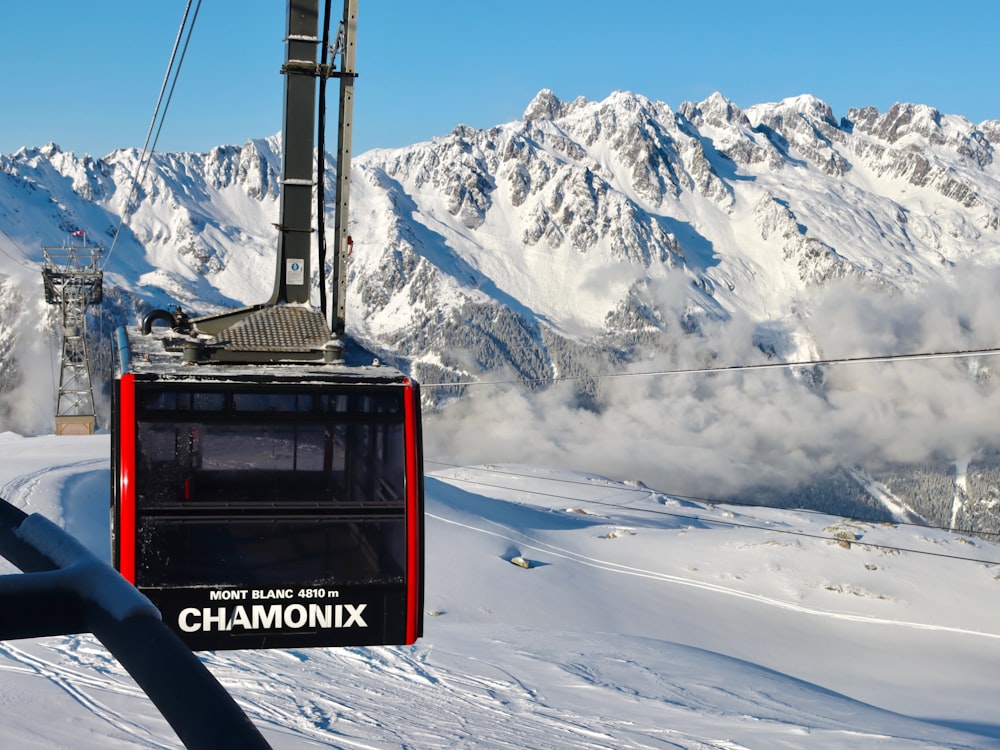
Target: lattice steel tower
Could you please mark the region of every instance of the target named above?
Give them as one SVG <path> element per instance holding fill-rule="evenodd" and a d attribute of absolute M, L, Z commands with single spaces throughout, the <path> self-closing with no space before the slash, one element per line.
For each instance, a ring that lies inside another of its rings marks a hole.
<path fill-rule="evenodd" d="M 98 264 L 104 248 L 88 245 L 80 246 L 43 247 L 44 265 L 42 270 L 46 302 L 61 307 L 62 321 L 62 346 L 60 379 L 56 413 L 56 434 L 92 434 L 96 426 L 96 416 L 86 338 L 86 312 L 88 306 L 101 304 L 103 297 L 103 273 Z"/>

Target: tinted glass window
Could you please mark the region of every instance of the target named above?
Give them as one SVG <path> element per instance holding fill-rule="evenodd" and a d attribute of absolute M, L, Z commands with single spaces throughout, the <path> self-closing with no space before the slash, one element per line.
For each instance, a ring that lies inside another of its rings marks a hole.
<path fill-rule="evenodd" d="M 148 518 L 140 521 L 137 537 L 137 558 L 140 562 L 136 584 L 146 586 L 194 585 L 240 585 L 255 586 L 286 585 L 291 581 L 317 580 L 318 570 L 324 583 L 334 585 L 376 583 L 403 583 L 405 567 L 405 525 L 402 518 L 362 522 L 331 518 L 315 519 L 307 523 L 256 518 L 237 519 L 225 524 L 210 524 L 193 519 Z"/>
<path fill-rule="evenodd" d="M 313 395 L 306 393 L 293 393 L 251 392 L 243 393 L 237 392 L 232 395 L 235 413 L 258 412 L 307 412 L 313 410 Z"/>
<path fill-rule="evenodd" d="M 305 387 L 281 392 L 252 388 L 239 392 L 173 389 L 159 385 L 139 392 L 135 468 L 137 584 L 148 586 L 199 585 L 281 585 L 293 580 L 324 580 L 330 583 L 400 583 L 404 580 L 406 543 L 404 413 L 401 394 L 392 391 L 369 393 Z"/>
<path fill-rule="evenodd" d="M 225 409 L 226 398 L 224 393 L 212 392 L 161 390 L 145 390 L 140 393 L 140 409 L 151 411 L 177 411 L 181 412 L 196 411 L 215 411 L 220 412 Z"/>
<path fill-rule="evenodd" d="M 136 491 L 140 510 L 161 507 L 182 507 L 192 512 L 207 511 L 221 504 L 231 506 L 271 504 L 278 513 L 284 506 L 305 505 L 334 508 L 403 506 L 405 499 L 405 436 L 403 423 L 354 421 L 342 423 L 288 423 L 140 422 L 137 426 L 137 466 Z"/>
<path fill-rule="evenodd" d="M 344 394 L 320 394 L 320 411 L 327 412 L 369 414 L 401 414 L 403 409 L 401 396 L 397 393 Z"/>

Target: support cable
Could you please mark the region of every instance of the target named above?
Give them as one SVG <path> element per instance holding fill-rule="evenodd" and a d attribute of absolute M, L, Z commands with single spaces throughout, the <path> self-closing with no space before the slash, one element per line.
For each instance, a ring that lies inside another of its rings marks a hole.
<path fill-rule="evenodd" d="M 109 250 L 104 260 L 102 271 L 108 265 L 116 247 L 123 228 L 130 217 L 132 200 L 147 170 L 156 146 L 166 115 L 200 8 L 201 0 L 198 0 L 189 27 L 187 21 L 194 0 L 188 0 L 171 54 L 144 143 L 123 210 Z M 162 103 L 169 83 L 170 87 L 165 105 Z M 187 35 L 182 48 L 181 43 L 183 35 L 187 27 Z M 181 55 L 178 61 L 178 49 Z M 161 115 L 161 103 L 164 109 Z M 152 138 L 152 147 L 149 146 Z"/>
<path fill-rule="evenodd" d="M 32 269 L 35 262 L 13 237 L 0 226 L 0 231 L 10 242 L 13 246 L 23 257 L 23 259 L 16 258 L 1 247 L 0 248 L 0 253 L 9 258 L 13 261 L 28 269 Z"/>
<path fill-rule="evenodd" d="M 722 366 L 629 372 L 535 378 L 519 378 L 504 380 L 473 380 L 449 382 L 421 383 L 421 389 L 434 388 L 461 387 L 516 384 L 527 385 L 550 384 L 565 382 L 635 377 L 650 377 L 693 374 L 704 374 L 772 369 L 782 369 L 825 365 L 829 366 L 849 364 L 923 360 L 968 358 L 982 356 L 994 356 L 1000 354 L 1000 348 L 985 348 L 981 349 L 909 353 L 868 356 L 805 360 Z"/>

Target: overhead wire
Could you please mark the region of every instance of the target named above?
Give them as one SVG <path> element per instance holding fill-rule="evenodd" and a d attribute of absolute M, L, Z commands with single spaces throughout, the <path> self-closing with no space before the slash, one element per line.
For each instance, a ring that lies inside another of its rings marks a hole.
<path fill-rule="evenodd" d="M 634 377 L 652 377 L 676 375 L 701 374 L 819 366 L 824 365 L 832 366 L 851 364 L 965 358 L 981 356 L 994 356 L 1000 354 L 1000 347 L 976 349 L 910 353 L 787 361 L 685 368 L 578 375 L 557 376 L 533 378 L 516 378 L 500 380 L 473 380 L 449 382 L 421 383 L 422 389 L 495 385 L 535 385 L 562 382 L 584 381 Z"/>
<path fill-rule="evenodd" d="M 189 26 L 188 19 L 194 0 L 188 0 L 175 40 L 144 143 L 139 159 L 111 246 L 102 265 L 102 270 L 106 269 L 115 250 L 123 228 L 126 226 L 131 213 L 132 200 L 148 169 L 167 113 L 194 28 L 202 0 L 197 0 Z M 168 96 L 164 104 L 165 91 Z M 181 55 L 178 60 L 178 49 Z"/>
<path fill-rule="evenodd" d="M 718 518 L 681 513 L 660 508 L 647 508 L 623 505 L 600 500 L 584 499 L 578 497 L 529 489 L 494 484 L 480 480 L 448 477 L 442 481 L 451 481 L 510 491 L 521 491 L 529 494 L 624 510 L 631 510 L 656 515 L 661 515 L 710 524 L 779 533 L 837 543 L 844 541 L 834 536 L 827 536 L 799 530 L 792 530 L 761 526 Z M 989 565 L 1000 565 L 1000 560 L 990 560 L 916 549 L 859 540 L 849 540 L 849 544 L 876 549 L 917 554 Z M 668 497 L 689 498 L 655 490 L 651 488 L 635 489 L 624 487 L 615 491 L 653 492 Z M 577 484 L 574 480 L 550 479 L 533 475 L 523 475 L 491 469 L 498 473 L 507 473 L 527 478 Z M 871 524 L 873 522 L 847 518 L 847 522 L 866 523 Z M 925 527 L 951 531 L 940 527 Z M 746 506 L 750 507 L 770 507 L 768 506 Z"/>
<path fill-rule="evenodd" d="M 30 265 L 25 260 L 17 258 L 13 256 L 1 247 L 0 248 L 0 253 L 7 257 L 11 260 L 27 268 L 30 268 Z"/>
<path fill-rule="evenodd" d="M 12 236 L 0 226 L 0 232 L 4 235 L 23 257 L 23 259 L 16 258 L 1 247 L 0 248 L 0 253 L 26 268 L 32 269 L 35 263 L 28 254 Z"/>
<path fill-rule="evenodd" d="M 702 374 L 831 365 L 965 358 L 979 356 L 994 356 L 1000 353 L 1000 347 L 976 349 L 910 353 L 773 362 L 712 367 L 705 367 L 574 376 L 556 376 L 549 378 L 527 378 L 500 380 L 421 384 L 421 388 L 462 387 L 482 385 L 533 384 L 632 377 L 649 377 L 690 374 Z M 967 529 L 956 529 L 899 521 L 896 525 L 910 525 L 948 531 L 952 533 L 1000 537 L 1000 533 Z M 664 492 L 662 494 L 689 500 L 711 503 L 727 502 Z M 805 512 L 820 512 L 801 509 Z M 851 519 L 861 522 L 867 522 L 860 519 Z"/>

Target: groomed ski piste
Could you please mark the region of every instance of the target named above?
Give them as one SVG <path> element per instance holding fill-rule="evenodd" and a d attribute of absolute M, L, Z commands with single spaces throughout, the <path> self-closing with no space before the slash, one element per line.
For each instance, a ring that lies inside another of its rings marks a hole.
<path fill-rule="evenodd" d="M 451 466 L 427 463 L 427 579 L 425 636 L 413 647 L 211 652 L 200 655 L 275 748 L 726 748 L 1000 748 L 995 699 L 1000 692 L 1000 545 L 956 533 L 910 525 L 873 525 L 820 514 L 692 502 L 664 495 L 638 482 L 525 465 Z M 0 642 L 0 746 L 7 748 L 181 748 L 171 729 L 115 659 L 90 634 Z M 109 437 L 27 437 L 0 433 L 0 495 L 28 513 L 41 513 L 62 526 L 103 559 L 108 559 Z"/>

